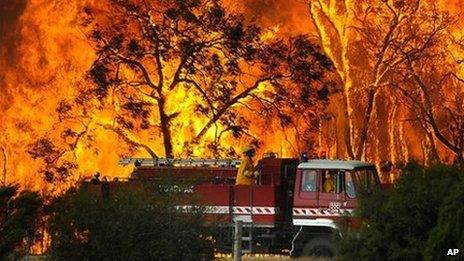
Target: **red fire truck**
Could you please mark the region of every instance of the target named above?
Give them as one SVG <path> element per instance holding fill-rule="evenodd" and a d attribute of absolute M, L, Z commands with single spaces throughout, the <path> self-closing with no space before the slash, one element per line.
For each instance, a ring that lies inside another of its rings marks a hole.
<path fill-rule="evenodd" d="M 233 244 L 233 226 L 236 221 L 243 221 L 242 249 L 247 252 L 256 253 L 286 253 L 292 256 L 310 255 L 323 256 L 332 256 L 336 253 L 332 238 L 338 227 L 338 220 L 342 219 L 352 228 L 359 222 L 349 217 L 357 204 L 357 195 L 362 190 L 373 190 L 381 188 L 375 165 L 366 162 L 318 159 L 302 162 L 298 159 L 288 158 L 265 158 L 260 161 L 260 176 L 254 186 L 235 185 L 235 179 L 240 162 L 236 160 L 156 159 L 126 158 L 119 163 L 126 165 L 131 164 L 135 165 L 131 180 L 142 179 L 156 181 L 168 176 L 175 180 L 195 180 L 189 185 L 170 186 L 167 191 L 176 192 L 189 197 L 195 197 L 200 200 L 196 203 L 203 207 L 208 220 L 214 220 L 221 228 L 215 238 L 219 252 L 230 252 Z M 191 209 L 193 205 L 186 204 L 177 207 L 185 211 Z"/>

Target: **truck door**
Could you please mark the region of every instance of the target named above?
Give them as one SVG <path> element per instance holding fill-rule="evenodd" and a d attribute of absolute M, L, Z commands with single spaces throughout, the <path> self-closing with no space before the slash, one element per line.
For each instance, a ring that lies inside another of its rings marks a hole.
<path fill-rule="evenodd" d="M 298 209 L 317 208 L 318 204 L 318 191 L 320 187 L 317 181 L 318 181 L 319 171 L 312 169 L 299 169 L 297 172 L 297 177 L 295 185 L 294 194 L 294 200 L 293 205 L 294 209 L 293 214 L 306 216 L 305 215 L 304 211 L 300 213 L 296 213 Z"/>
<path fill-rule="evenodd" d="M 344 203 L 346 198 L 345 195 L 345 190 L 344 185 L 345 181 L 344 172 L 339 170 L 333 170 L 327 169 L 325 170 L 320 170 L 320 186 L 318 201 L 318 207 L 321 209 L 329 209 L 336 204 Z"/>

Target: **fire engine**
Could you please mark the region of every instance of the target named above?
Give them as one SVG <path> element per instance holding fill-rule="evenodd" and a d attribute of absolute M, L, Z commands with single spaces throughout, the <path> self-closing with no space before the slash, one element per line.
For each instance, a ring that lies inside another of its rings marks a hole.
<path fill-rule="evenodd" d="M 242 245 L 243 252 L 254 253 L 262 253 L 289 254 L 293 256 L 332 256 L 336 253 L 332 237 L 338 230 L 341 219 L 350 227 L 354 227 L 360 222 L 350 217 L 357 204 L 357 197 L 362 190 L 371 191 L 380 188 L 380 181 L 374 164 L 358 161 L 331 160 L 325 159 L 302 160 L 291 158 L 267 158 L 260 160 L 260 175 L 255 184 L 250 186 L 235 185 L 235 179 L 240 160 L 194 159 L 159 159 L 125 158 L 119 162 L 124 165 L 133 164 L 135 167 L 130 180 L 151 180 L 155 183 L 164 177 L 168 176 L 177 181 L 194 180 L 190 185 L 169 186 L 168 191 L 198 198 L 197 204 L 203 207 L 207 220 L 214 220 L 220 228 L 215 238 L 219 252 L 230 252 L 233 244 L 233 226 L 236 221 L 242 221 L 243 226 Z M 177 207 L 186 212 L 195 206 L 185 204 Z"/>

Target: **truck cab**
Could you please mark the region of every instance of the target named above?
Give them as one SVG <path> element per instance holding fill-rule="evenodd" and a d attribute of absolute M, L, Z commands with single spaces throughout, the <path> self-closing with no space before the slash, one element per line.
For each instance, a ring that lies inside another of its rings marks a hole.
<path fill-rule="evenodd" d="M 369 193 L 380 188 L 380 181 L 375 166 L 370 163 L 359 161 L 349 161 L 318 159 L 300 163 L 297 168 L 294 188 L 292 222 L 294 226 L 299 226 L 301 230 L 305 231 L 306 238 L 300 239 L 300 248 L 304 255 L 334 255 L 334 249 L 330 236 L 337 227 L 337 220 L 345 216 L 348 218 L 357 206 L 357 198 L 361 192 L 365 192 Z M 356 222 L 350 219 L 351 227 L 356 227 Z"/>

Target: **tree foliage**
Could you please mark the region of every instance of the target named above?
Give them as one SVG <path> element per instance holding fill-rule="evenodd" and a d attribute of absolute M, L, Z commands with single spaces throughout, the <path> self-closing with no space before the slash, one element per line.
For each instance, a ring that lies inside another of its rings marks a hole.
<path fill-rule="evenodd" d="M 243 117 L 237 108 L 249 106 L 259 111 L 259 106 L 274 110 L 278 109 L 283 120 L 294 103 L 301 104 L 314 113 L 321 111 L 330 87 L 324 74 L 332 69 L 332 62 L 305 36 L 298 36 L 288 39 L 263 39 L 261 27 L 246 21 L 243 15 L 231 12 L 218 0 L 196 1 L 160 1 L 155 4 L 148 4 L 143 1 L 111 1 L 108 13 L 103 15 L 90 9 L 85 10 L 83 23 L 98 56 L 88 74 L 94 86 L 90 94 L 102 101 L 111 94 L 119 109 L 113 127 L 129 132 L 151 131 L 163 137 L 164 153 L 168 158 L 174 155 L 172 128 L 185 126 L 185 118 L 178 120 L 186 113 L 199 119 L 204 124 L 193 131 L 190 138 L 184 137 L 186 148 L 199 142 L 212 127 L 222 126 L 222 130 L 238 137 L 244 133 L 250 120 Z M 184 104 L 173 110 L 171 105 L 180 102 Z M 105 23 L 109 14 L 112 18 L 111 23 Z M 186 93 L 180 99 L 175 93 Z M 274 101 L 278 103 L 281 107 L 273 106 Z M 265 95 L 255 96 L 263 91 Z M 156 125 L 151 122 L 154 118 Z"/>
<path fill-rule="evenodd" d="M 276 122 L 274 128 L 285 130 L 290 129 L 297 134 L 299 143 L 295 147 L 309 142 L 312 133 L 316 133 L 329 101 L 329 95 L 336 90 L 331 72 L 334 65 L 307 35 L 281 37 L 278 33 L 269 37 L 267 31 L 227 6 L 221 0 L 131 1 L 108 0 L 101 2 L 105 9 L 88 6 L 81 11 L 78 18 L 81 28 L 95 52 L 95 59 L 85 76 L 85 81 L 75 84 L 76 95 L 64 98 L 57 107 L 56 114 L 59 120 L 51 131 L 30 145 L 29 154 L 35 159 L 43 159 L 45 167 L 43 171 L 48 181 L 62 181 L 80 166 L 71 164 L 77 161 L 76 151 L 83 148 L 99 154 L 95 139 L 108 132 L 116 135 L 124 144 L 118 153 L 126 155 L 144 151 L 154 158 L 161 156 L 172 157 L 186 156 L 231 157 L 236 155 L 230 143 L 225 146 L 223 140 L 240 140 L 261 145 L 260 132 L 268 131 L 269 122 Z M 258 120 L 264 126 L 256 127 Z"/>
<path fill-rule="evenodd" d="M 200 209 L 188 214 L 174 209 L 177 202 L 171 194 L 149 192 L 141 187 L 133 188 L 120 188 L 112 192 L 110 198 L 101 198 L 99 191 L 101 186 L 88 184 L 78 189 L 72 189 L 57 199 L 53 204 L 53 212 L 49 225 L 51 240 L 50 254 L 52 259 L 57 260 L 210 260 L 212 253 L 212 243 L 207 237 L 209 231 L 205 228 Z"/>
<path fill-rule="evenodd" d="M 462 170 L 456 167 L 437 166 L 428 168 L 423 168 L 414 163 L 406 166 L 400 178 L 391 192 L 377 192 L 371 195 L 363 195 L 360 200 L 360 206 L 355 214 L 365 222 L 359 232 L 345 232 L 343 237 L 339 244 L 339 251 L 341 259 L 346 260 L 419 260 L 423 258 L 427 250 L 424 243 L 432 239 L 430 236 L 434 228 L 442 230 L 436 227 L 439 219 L 439 210 L 450 191 L 454 190 L 455 184 L 459 181 Z M 435 257 L 444 254 L 434 252 Z"/>
<path fill-rule="evenodd" d="M 0 187 L 0 259 L 7 260 L 10 258 L 18 258 L 18 256 L 24 255 L 28 250 L 29 245 L 34 239 L 38 222 L 38 218 L 42 205 L 42 198 L 35 192 L 31 192 L 27 191 L 19 192 L 19 186 L 14 186 L 9 185 Z"/>
<path fill-rule="evenodd" d="M 438 224 L 432 229 L 426 246 L 425 257 L 428 260 L 437 260 L 443 257 L 449 249 L 464 249 L 464 229 L 463 225 L 464 215 L 464 207 L 462 203 L 464 200 L 464 179 L 461 178 L 461 180 L 448 195 L 440 206 L 438 218 Z"/>

